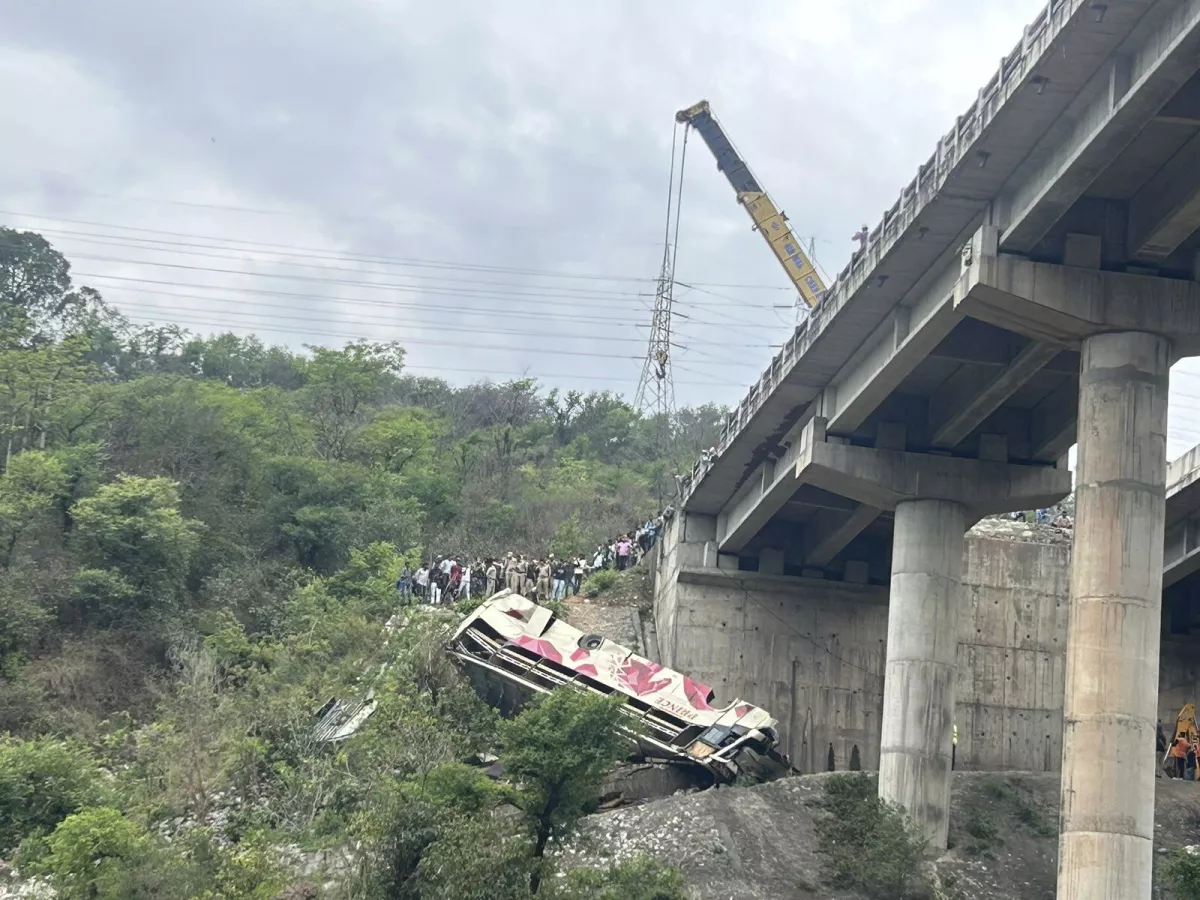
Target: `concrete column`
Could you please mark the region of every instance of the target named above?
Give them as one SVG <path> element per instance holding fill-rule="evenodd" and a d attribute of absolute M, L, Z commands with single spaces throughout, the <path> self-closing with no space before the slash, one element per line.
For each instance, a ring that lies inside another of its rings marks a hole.
<path fill-rule="evenodd" d="M 932 848 L 944 849 L 947 842 L 951 765 L 951 747 L 958 638 L 957 619 L 960 597 L 966 510 L 962 504 L 946 500 L 913 499 L 896 506 L 889 610 L 879 784 L 879 797 L 902 805 L 926 834 Z"/>
<path fill-rule="evenodd" d="M 1066 670 L 1061 826 L 1057 898 L 1064 900 L 1145 900 L 1151 897 L 1156 755 L 1155 741 L 1166 471 L 1165 442 L 1170 345 L 1167 339 L 1155 335 L 1125 332 L 1100 334 L 1083 340 L 1080 382 L 1075 530 Z"/>

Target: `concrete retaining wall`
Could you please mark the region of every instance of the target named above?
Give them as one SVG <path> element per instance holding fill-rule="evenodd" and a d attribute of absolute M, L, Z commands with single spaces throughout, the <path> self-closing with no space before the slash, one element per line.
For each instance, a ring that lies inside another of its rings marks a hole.
<path fill-rule="evenodd" d="M 722 703 L 738 695 L 767 709 L 780 720 L 782 745 L 803 772 L 827 769 L 831 749 L 835 768 L 848 769 L 855 751 L 864 770 L 877 767 L 887 624 L 887 587 L 738 571 L 735 557 L 716 556 L 706 517 L 678 516 L 668 524 L 658 560 L 654 614 L 662 662 L 711 685 Z M 1056 771 L 1060 767 L 1071 544 L 1064 541 L 1041 542 L 1023 537 L 1021 529 L 989 528 L 986 522 L 966 535 L 956 715 L 959 732 L 958 769 Z M 1200 702 L 1200 635 L 1165 635 L 1160 660 L 1159 719 L 1168 730 L 1183 702 Z"/>
<path fill-rule="evenodd" d="M 836 769 L 848 769 L 856 750 L 861 767 L 877 767 L 887 624 L 887 587 L 743 572 L 704 565 L 693 542 L 679 542 L 668 532 L 660 567 L 655 615 L 663 661 L 712 685 L 721 701 L 738 695 L 768 709 L 780 720 L 782 745 L 804 772 L 827 769 L 831 752 Z M 967 539 L 957 698 L 960 768 L 1050 770 L 1059 765 L 1069 546 L 971 537 Z"/>
<path fill-rule="evenodd" d="M 1069 600 L 1070 545 L 1066 543 L 1037 543 L 968 533 L 964 549 L 965 558 L 956 697 L 959 734 L 957 761 L 959 768 L 994 771 L 1008 769 L 1056 771 L 1061 763 L 1063 698 L 1065 687 L 1065 647 Z"/>

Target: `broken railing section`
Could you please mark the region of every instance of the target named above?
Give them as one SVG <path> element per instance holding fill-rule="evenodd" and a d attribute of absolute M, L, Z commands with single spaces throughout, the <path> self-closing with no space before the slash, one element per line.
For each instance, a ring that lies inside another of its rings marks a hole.
<path fill-rule="evenodd" d="M 691 764 L 708 771 L 717 782 L 730 783 L 741 774 L 764 781 L 792 772 L 790 765 L 777 753 L 777 721 L 762 709 L 737 699 L 722 707 L 713 707 L 714 692 L 706 685 L 642 657 L 600 635 L 586 634 L 553 616 L 552 611 L 510 591 L 503 591 L 481 606 L 461 624 L 450 643 L 449 653 L 467 672 L 480 696 L 506 714 L 516 711 L 529 697 L 567 686 L 625 698 L 623 732 L 643 758 Z"/>

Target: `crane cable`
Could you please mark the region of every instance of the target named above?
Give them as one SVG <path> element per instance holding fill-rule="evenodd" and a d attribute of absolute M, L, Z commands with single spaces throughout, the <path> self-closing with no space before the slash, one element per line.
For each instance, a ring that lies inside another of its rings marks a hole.
<path fill-rule="evenodd" d="M 676 194 L 675 224 L 674 239 L 671 251 L 671 286 L 673 292 L 675 268 L 676 264 L 679 239 L 681 202 L 688 136 L 690 132 L 690 125 L 684 123 L 684 136 L 680 155 L 679 178 Z"/>
<path fill-rule="evenodd" d="M 678 131 L 678 123 L 673 134 L 671 174 L 671 184 L 669 190 L 664 250 L 663 271 L 666 276 L 665 291 L 667 300 L 663 325 L 667 342 L 670 342 L 673 310 L 673 290 L 675 283 L 675 271 L 679 239 L 683 178 L 685 169 L 687 144 L 690 127 L 685 122 L 683 139 L 680 151 L 679 164 L 678 188 L 675 187 L 674 149 Z M 671 233 L 671 196 L 673 190 L 675 202 L 673 240 Z M 666 361 L 662 363 L 665 369 Z"/>

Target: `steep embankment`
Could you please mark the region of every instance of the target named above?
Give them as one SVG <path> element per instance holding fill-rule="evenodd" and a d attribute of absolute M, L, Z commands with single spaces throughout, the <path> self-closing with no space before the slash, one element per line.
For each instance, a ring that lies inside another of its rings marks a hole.
<path fill-rule="evenodd" d="M 585 839 L 567 853 L 574 863 L 597 863 L 643 853 L 682 868 L 696 900 L 813 900 L 858 900 L 857 894 L 831 889 L 821 883 L 821 863 L 813 830 L 824 780 L 829 774 L 796 777 L 749 788 L 725 788 L 682 795 L 590 817 L 584 829 Z M 1055 894 L 1059 781 L 1056 774 L 957 773 L 952 793 L 951 847 L 935 864 L 944 897 L 978 900 L 1052 900 Z M 1156 848 L 1161 855 L 1200 840 L 1200 783 L 1158 780 Z"/>
<path fill-rule="evenodd" d="M 566 621 L 583 632 L 603 635 L 608 639 L 634 650 L 647 658 L 658 660 L 658 650 L 653 631 L 653 617 L 651 613 L 653 598 L 653 588 L 645 564 L 618 574 L 611 586 L 599 592 L 586 592 L 567 598 L 564 604 Z"/>

